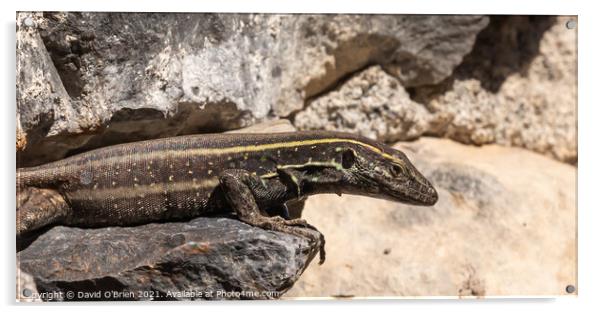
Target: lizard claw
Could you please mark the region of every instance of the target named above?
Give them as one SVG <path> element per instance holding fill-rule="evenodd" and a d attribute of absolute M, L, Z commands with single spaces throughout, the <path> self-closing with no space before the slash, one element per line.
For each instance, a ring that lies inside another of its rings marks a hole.
<path fill-rule="evenodd" d="M 270 217 L 270 220 L 275 224 L 294 228 L 291 233 L 309 238 L 313 242 L 317 242 L 319 246 L 319 265 L 322 265 L 325 261 L 326 256 L 325 247 L 325 238 L 323 234 L 314 226 L 306 222 L 306 220 L 298 218 L 296 219 L 287 220 L 279 216 Z M 319 234 L 318 238 L 315 237 L 315 233 L 311 233 L 301 228 L 306 228 L 315 231 Z"/>
<path fill-rule="evenodd" d="M 286 225 L 292 225 L 307 228 L 315 231 L 319 234 L 319 238 L 317 239 L 311 239 L 313 240 L 317 240 L 318 241 L 319 249 L 319 265 L 322 265 L 325 261 L 326 256 L 325 247 L 325 238 L 323 234 L 314 226 L 308 223 L 303 219 L 294 219 L 290 220 L 285 220 Z"/>

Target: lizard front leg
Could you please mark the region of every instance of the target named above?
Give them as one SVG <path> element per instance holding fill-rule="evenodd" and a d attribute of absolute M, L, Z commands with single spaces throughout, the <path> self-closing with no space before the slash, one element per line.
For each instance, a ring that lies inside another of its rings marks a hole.
<path fill-rule="evenodd" d="M 16 235 L 20 236 L 26 233 L 43 227 L 52 224 L 62 222 L 68 215 L 70 211 L 70 207 L 60 193 L 54 190 L 48 189 L 42 189 L 32 187 L 19 191 L 18 206 L 16 214 Z"/>
<path fill-rule="evenodd" d="M 304 237 L 319 243 L 320 247 L 320 259 L 319 264 L 323 263 L 325 259 L 325 241 L 323 235 L 317 229 L 302 219 L 297 219 L 287 220 L 279 216 L 269 217 L 262 215 L 254 196 L 250 186 L 251 180 L 261 180 L 256 176 L 252 175 L 248 171 L 236 169 L 224 170 L 220 176 L 220 186 L 226 200 L 236 213 L 239 219 L 244 222 L 264 229 L 283 232 Z M 316 239 L 315 234 L 306 229 L 317 230 L 320 236 Z"/>

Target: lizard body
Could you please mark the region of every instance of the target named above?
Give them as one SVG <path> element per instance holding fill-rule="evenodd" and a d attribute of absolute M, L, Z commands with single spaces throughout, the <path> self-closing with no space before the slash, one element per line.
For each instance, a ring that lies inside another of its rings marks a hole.
<path fill-rule="evenodd" d="M 364 195 L 418 205 L 433 205 L 437 200 L 437 193 L 430 183 L 414 167 L 403 153 L 373 140 L 347 133 L 317 131 L 265 134 L 211 134 L 184 136 L 123 144 L 90 151 L 48 164 L 17 170 L 17 236 L 48 225 L 57 224 L 86 227 L 125 226 L 159 221 L 185 219 L 232 210 L 245 222 L 269 229 L 301 234 L 303 227 L 314 228 L 301 219 L 283 219 L 287 214 L 286 203 L 310 195 L 321 193 L 346 193 Z"/>

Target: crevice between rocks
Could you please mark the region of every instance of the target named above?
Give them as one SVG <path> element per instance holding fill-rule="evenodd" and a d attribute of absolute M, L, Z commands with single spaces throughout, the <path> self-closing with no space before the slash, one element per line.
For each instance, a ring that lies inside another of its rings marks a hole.
<path fill-rule="evenodd" d="M 451 75 L 439 84 L 418 86 L 406 88 L 412 100 L 428 106 L 429 102 L 451 90 L 454 80 L 460 80 L 475 79 L 479 81 L 484 89 L 492 93 L 497 93 L 507 78 L 514 73 L 525 74 L 534 59 L 540 52 L 539 48 L 542 37 L 556 22 L 556 16 L 503 16 L 490 16 L 489 25 L 478 34 L 475 43 L 471 52 L 465 55 L 461 63 L 456 67 Z"/>

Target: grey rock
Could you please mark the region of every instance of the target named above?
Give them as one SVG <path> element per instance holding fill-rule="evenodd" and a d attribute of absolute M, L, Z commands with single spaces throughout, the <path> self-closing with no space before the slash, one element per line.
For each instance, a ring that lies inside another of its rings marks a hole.
<path fill-rule="evenodd" d="M 541 17 L 495 17 L 493 23 L 480 34 L 474 49 L 450 77 L 439 84 L 409 88 L 379 66 L 374 66 L 358 73 L 332 91 L 310 100 L 304 109 L 296 113 L 293 122 L 298 129 L 320 129 L 348 131 L 388 142 L 415 139 L 424 135 L 450 138 L 466 144 L 482 145 L 492 143 L 522 147 L 570 163 L 577 162 L 576 32 L 565 28 L 566 18 Z"/>
<path fill-rule="evenodd" d="M 480 145 L 490 143 L 521 147 L 573 164 L 577 162 L 577 32 L 565 27 L 566 22 L 574 17 L 523 17 L 492 18 L 492 24 L 481 33 L 473 51 L 456 70 L 451 79 L 436 87 L 422 87 L 415 90 L 415 100 L 426 105 L 432 112 L 441 112 L 432 135 L 448 137 L 461 142 Z"/>
<path fill-rule="evenodd" d="M 217 218 L 199 218 L 186 222 L 151 224 L 134 227 L 112 227 L 96 229 L 85 229 L 57 226 L 43 234 L 17 254 L 20 268 L 33 276 L 39 292 L 57 296 L 62 291 L 63 300 L 174 300 L 201 299 L 270 299 L 277 298 L 291 287 L 317 253 L 316 244 L 304 238 L 265 230 L 250 226 L 235 219 Z M 97 292 L 101 295 L 83 295 L 87 292 Z M 74 291 L 75 295 L 70 299 L 67 291 Z"/>
<path fill-rule="evenodd" d="M 367 137 L 388 142 L 415 139 L 430 130 L 430 122 L 432 115 L 424 106 L 413 101 L 399 81 L 394 77 L 388 74 L 379 66 L 372 66 L 351 78 L 336 90 L 310 101 L 306 108 L 295 115 L 294 125 L 303 130 L 319 129 L 343 131 L 360 134 Z"/>
<path fill-rule="evenodd" d="M 56 123 L 60 124 L 65 131 L 77 132 L 77 120 L 73 115 L 73 105 L 70 98 L 62 84 L 61 79 L 54 65 L 47 52 L 37 29 L 35 20 L 42 20 L 41 15 L 17 14 L 17 58 L 16 63 L 17 79 L 17 87 L 16 91 L 17 99 L 17 150 L 25 149 L 27 141 L 34 142 L 41 141 L 44 137 L 55 135 L 52 126 Z"/>
<path fill-rule="evenodd" d="M 31 165 L 61 158 L 68 154 L 115 143 L 192 133 L 220 131 L 242 127 L 272 116 L 286 117 L 303 108 L 306 100 L 332 88 L 341 79 L 372 64 L 380 64 L 407 87 L 438 83 L 451 74 L 454 68 L 471 49 L 477 33 L 487 25 L 489 18 L 477 16 L 337 15 L 225 14 L 129 13 L 23 13 L 18 14 L 18 47 L 32 47 L 22 51 L 18 49 L 18 76 L 28 73 L 33 77 L 18 80 L 18 99 L 21 128 L 19 161 L 21 165 Z M 48 81 L 47 76 L 53 76 L 52 83 L 34 88 L 37 81 Z M 46 118 L 40 123 L 38 118 L 43 112 Z M 29 61 L 32 55 L 42 61 Z"/>

